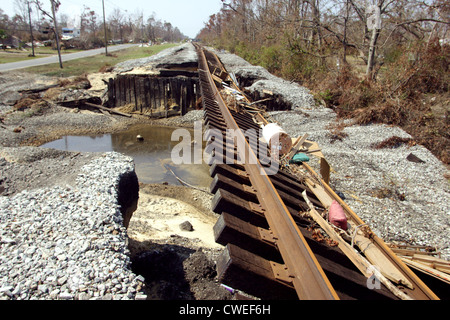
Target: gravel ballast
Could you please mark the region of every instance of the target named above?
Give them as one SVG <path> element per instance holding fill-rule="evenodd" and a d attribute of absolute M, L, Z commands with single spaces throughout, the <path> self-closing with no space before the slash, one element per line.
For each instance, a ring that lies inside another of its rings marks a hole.
<path fill-rule="evenodd" d="M 450 226 L 450 205 L 448 181 L 444 177 L 447 168 L 428 150 L 420 145 L 410 147 L 405 145 L 394 148 L 375 149 L 374 145 L 394 136 L 405 138 L 412 138 L 400 128 L 383 125 L 370 125 L 366 126 L 354 125 L 343 130 L 347 136 L 341 140 L 333 140 L 328 126 L 335 123 L 335 114 L 329 108 L 299 112 L 271 112 L 272 118 L 282 124 L 284 130 L 294 138 L 309 133 L 309 140 L 317 141 L 332 169 L 330 185 L 343 199 L 362 220 L 369 224 L 376 234 L 387 242 L 395 242 L 438 247 L 444 259 L 450 259 L 450 235 L 448 231 Z M 411 152 L 425 162 L 423 163 L 412 162 L 406 159 Z"/>
<path fill-rule="evenodd" d="M 57 185 L 36 189 L 26 189 L 10 197 L 0 196 L 0 299 L 60 299 L 64 300 L 73 299 L 83 300 L 88 299 L 138 299 L 145 298 L 140 292 L 143 279 L 131 272 L 126 229 L 123 225 L 123 219 L 118 200 L 118 187 L 122 176 L 134 173 L 134 164 L 131 158 L 112 152 L 99 155 L 82 167 L 73 183 L 63 186 Z"/>

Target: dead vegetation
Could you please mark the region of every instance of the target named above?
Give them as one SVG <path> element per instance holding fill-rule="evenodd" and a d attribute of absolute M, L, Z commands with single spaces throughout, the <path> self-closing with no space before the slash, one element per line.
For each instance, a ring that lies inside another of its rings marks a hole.
<path fill-rule="evenodd" d="M 330 131 L 329 135 L 330 139 L 330 142 L 333 143 L 337 141 L 341 141 L 349 135 L 344 131 L 346 124 L 342 121 L 338 121 L 334 123 L 330 123 L 330 125 L 325 128 Z"/>
<path fill-rule="evenodd" d="M 336 111 L 339 119 L 355 119 L 354 123 L 363 125 L 377 123 L 399 126 L 409 133 L 417 143 L 423 145 L 446 164 L 450 163 L 449 136 L 449 97 L 448 92 L 450 47 L 448 43 L 449 7 L 446 1 L 437 0 L 429 1 L 372 1 L 372 8 L 378 7 L 379 15 L 366 13 L 368 1 L 269 1 L 233 0 L 227 2 L 217 14 L 212 15 L 198 36 L 204 42 L 236 54 L 253 64 L 262 66 L 272 73 L 285 79 L 299 83 L 312 90 L 317 98 Z M 332 133 L 332 139 L 340 140 L 342 131 Z M 377 28 L 372 27 L 373 19 L 381 22 Z"/>
<path fill-rule="evenodd" d="M 448 96 L 450 46 L 446 45 L 441 46 L 437 40 L 410 49 L 396 61 L 386 66 L 378 81 L 372 81 L 365 78 L 361 80 L 349 65 L 342 69 L 337 77 L 329 76 L 320 82 L 316 82 L 313 86 L 328 107 L 336 111 L 339 120 L 346 119 L 354 119 L 353 123 L 362 125 L 377 123 L 399 126 L 412 136 L 411 140 L 394 137 L 379 144 L 376 148 L 392 147 L 406 143 L 410 145 L 416 143 L 424 146 L 428 149 L 445 164 L 450 164 L 450 149 L 449 118 L 450 112 Z M 340 135 L 342 122 L 332 129 L 332 133 L 337 139 L 341 139 Z"/>

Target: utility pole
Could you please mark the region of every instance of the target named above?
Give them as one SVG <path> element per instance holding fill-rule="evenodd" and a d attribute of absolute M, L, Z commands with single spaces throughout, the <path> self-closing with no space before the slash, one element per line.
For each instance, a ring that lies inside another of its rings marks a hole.
<path fill-rule="evenodd" d="M 55 2 L 54 0 L 50 0 L 52 5 L 52 10 L 54 25 L 54 31 L 56 38 L 58 54 L 60 67 L 61 69 L 63 68 L 61 56 L 60 47 L 59 37 L 58 32 L 58 27 L 55 12 Z"/>
<path fill-rule="evenodd" d="M 27 1 L 28 9 L 29 21 L 30 31 L 32 47 L 32 54 L 33 58 L 35 56 L 34 43 L 33 31 L 31 19 L 31 14 L 30 3 L 31 2 Z"/>
<path fill-rule="evenodd" d="M 105 11 L 104 0 L 102 0 L 103 12 L 104 31 L 105 43 L 105 55 L 108 56 L 108 52 L 107 45 L 108 47 L 107 38 L 107 30 L 105 16 Z"/>
<path fill-rule="evenodd" d="M 58 28 L 55 11 L 56 11 L 55 6 L 55 0 L 50 0 L 52 8 L 52 15 L 51 15 L 42 8 L 39 0 L 33 0 L 33 1 L 40 11 L 51 19 L 53 20 L 54 25 L 53 29 L 56 39 L 58 54 L 60 67 L 61 69 L 63 68 L 61 56 L 60 45 L 59 41 Z M 56 0 L 59 7 L 60 3 L 59 0 Z"/>

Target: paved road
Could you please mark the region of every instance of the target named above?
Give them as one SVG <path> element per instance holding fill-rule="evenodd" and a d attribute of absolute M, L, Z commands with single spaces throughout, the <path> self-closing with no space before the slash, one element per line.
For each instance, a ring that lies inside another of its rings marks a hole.
<path fill-rule="evenodd" d="M 48 64 L 55 63 L 59 63 L 58 54 L 53 56 L 33 59 L 21 61 L 9 63 L 0 64 L 0 72 L 8 71 L 13 70 L 31 67 Z M 75 53 L 65 54 L 61 55 L 63 62 L 76 59 L 83 58 L 100 54 L 105 52 L 104 47 L 99 49 L 94 49 Z M 117 45 L 108 47 L 108 53 L 128 48 L 133 46 L 137 46 L 139 44 L 125 44 L 121 45 Z"/>

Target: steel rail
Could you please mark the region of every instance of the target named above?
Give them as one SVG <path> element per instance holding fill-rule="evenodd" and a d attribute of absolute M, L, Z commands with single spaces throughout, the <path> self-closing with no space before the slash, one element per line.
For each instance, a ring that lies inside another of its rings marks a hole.
<path fill-rule="evenodd" d="M 201 85 L 208 85 L 208 90 L 212 90 L 213 94 L 228 128 L 236 131 L 237 143 L 246 146 L 247 154 L 247 158 L 244 164 L 245 169 L 249 173 L 252 184 L 256 191 L 257 196 L 263 208 L 265 217 L 271 229 L 277 237 L 277 246 L 283 259 L 289 275 L 299 298 L 303 300 L 339 300 L 338 296 L 299 229 L 269 178 L 264 172 L 264 168 L 260 163 L 222 98 L 212 77 L 204 51 L 199 45 L 196 45 L 199 58 L 199 69 L 200 77 L 206 77 L 205 81 L 201 81 Z"/>

